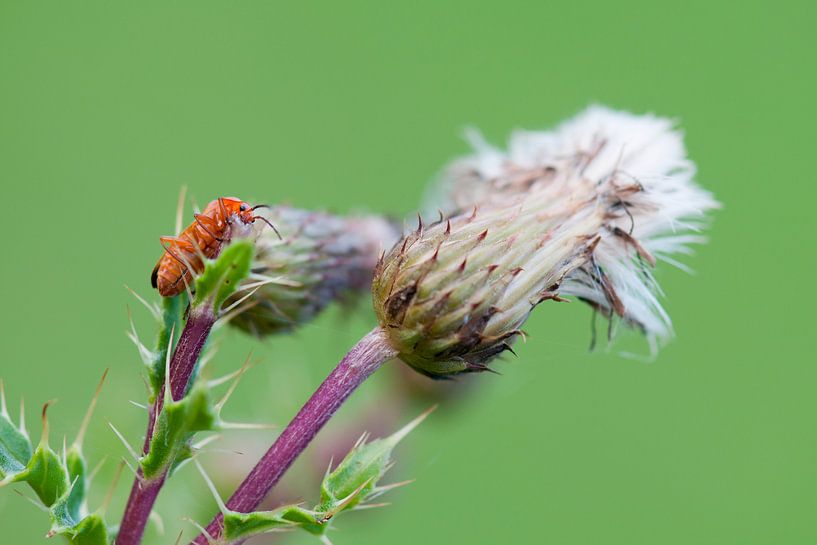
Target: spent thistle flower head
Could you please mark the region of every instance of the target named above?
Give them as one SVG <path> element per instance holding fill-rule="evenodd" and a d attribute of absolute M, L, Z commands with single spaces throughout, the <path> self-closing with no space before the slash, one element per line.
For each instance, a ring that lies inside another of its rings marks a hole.
<path fill-rule="evenodd" d="M 233 325 L 259 336 L 289 331 L 310 320 L 333 301 L 347 301 L 355 294 L 364 292 L 370 287 L 372 271 L 383 248 L 390 248 L 399 236 L 395 227 L 385 219 L 375 216 L 341 217 L 319 212 L 302 210 L 285 206 L 278 206 L 270 209 L 267 216 L 276 227 L 281 236 L 267 229 L 262 230 L 256 241 L 256 250 L 251 274 L 245 288 L 258 288 L 246 301 L 246 306 L 230 321 Z"/>
<path fill-rule="evenodd" d="M 671 334 L 671 321 L 658 300 L 659 289 L 650 270 L 660 259 L 677 264 L 670 255 L 688 252 L 687 244 L 702 241 L 696 232 L 706 211 L 718 206 L 710 194 L 693 183 L 694 166 L 686 157 L 681 137 L 669 120 L 648 116 L 637 116 L 595 106 L 551 132 L 518 132 L 513 136 L 507 153 L 476 140 L 477 153 L 454 162 L 444 178 L 444 207 L 452 216 L 408 234 L 377 266 L 373 288 L 375 311 L 401 359 L 417 370 L 435 376 L 486 369 L 486 362 L 508 348 L 531 311 L 541 302 L 572 295 L 590 304 L 610 319 L 615 315 L 646 333 L 652 347 Z"/>

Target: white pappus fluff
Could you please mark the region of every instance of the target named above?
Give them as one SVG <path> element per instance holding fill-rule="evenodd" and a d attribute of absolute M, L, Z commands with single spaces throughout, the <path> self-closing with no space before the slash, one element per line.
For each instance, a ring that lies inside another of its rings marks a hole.
<path fill-rule="evenodd" d="M 650 271 L 657 261 L 664 261 L 686 270 L 674 257 L 679 254 L 689 254 L 689 244 L 704 242 L 699 233 L 704 224 L 706 212 L 719 207 L 713 196 L 694 182 L 695 166 L 687 157 L 682 135 L 672 120 L 651 115 L 636 115 L 599 106 L 593 106 L 550 131 L 515 131 L 510 138 L 507 151 L 491 146 L 474 130 L 467 133 L 476 153 L 454 161 L 444 172 L 440 191 L 446 212 L 455 213 L 474 207 L 501 207 L 521 204 L 541 206 L 548 215 L 565 214 L 560 220 L 566 223 L 591 210 L 602 218 L 586 235 L 599 238 L 588 262 L 565 277 L 559 289 L 560 294 L 575 296 L 589 303 L 607 317 L 620 316 L 624 322 L 643 330 L 653 348 L 672 335 L 671 320 L 659 301 L 661 291 Z"/>

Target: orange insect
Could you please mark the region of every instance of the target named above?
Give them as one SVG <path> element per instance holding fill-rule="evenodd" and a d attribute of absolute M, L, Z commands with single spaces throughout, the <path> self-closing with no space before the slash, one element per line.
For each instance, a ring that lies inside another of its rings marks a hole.
<path fill-rule="evenodd" d="M 253 215 L 255 209 L 269 207 L 265 205 L 252 206 L 237 198 L 221 197 L 209 203 L 202 213 L 194 215 L 195 220 L 177 237 L 161 237 L 160 241 L 166 250 L 151 274 L 151 283 L 163 297 L 172 297 L 182 292 L 194 273 L 201 273 L 204 268 L 203 258 L 214 258 L 221 249 L 222 244 L 229 241 L 231 227 L 238 222 L 240 226 L 248 226 L 258 220 L 264 221 L 280 236 L 274 226 L 265 217 Z"/>

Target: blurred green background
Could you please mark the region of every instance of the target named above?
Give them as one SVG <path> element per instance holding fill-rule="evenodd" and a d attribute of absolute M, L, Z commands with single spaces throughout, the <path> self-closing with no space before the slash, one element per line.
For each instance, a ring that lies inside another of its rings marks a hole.
<path fill-rule="evenodd" d="M 371 210 L 402 216 L 416 211 L 425 185 L 449 159 L 466 151 L 460 130 L 473 123 L 498 143 L 515 127 L 544 128 L 593 103 L 680 118 L 701 182 L 726 205 L 715 217 L 710 243 L 689 260 L 694 276 L 662 266 L 659 274 L 678 335 L 649 365 L 619 357 L 618 348 L 647 348 L 631 336 L 611 349 L 588 353 L 590 311 L 582 305 L 543 306 L 525 328 L 533 335 L 516 360 L 497 364 L 503 374 L 466 377 L 453 386 L 464 394 L 446 403 L 400 447 L 391 479 L 416 478 L 416 482 L 389 497 L 389 508 L 344 517 L 332 538 L 336 545 L 436 543 L 586 545 L 817 544 L 817 370 L 814 355 L 815 190 L 815 2 L 440 3 L 102 2 L 0 2 L 0 178 L 4 240 L 0 326 L 0 371 L 13 402 L 24 395 L 36 438 L 38 407 L 54 396 L 53 437 L 72 436 L 103 367 L 112 370 L 85 448 L 92 462 L 109 455 L 93 497 L 101 501 L 117 459 L 126 453 L 104 423 L 112 420 L 134 444 L 140 442 L 145 416 L 125 400 L 145 398 L 136 351 L 125 337 L 129 304 L 144 338 L 153 337 L 152 323 L 122 285 L 153 298 L 147 278 L 161 251 L 157 237 L 172 232 L 178 188 L 185 184 L 201 204 L 222 194 L 340 212 Z M 364 300 L 353 318 L 336 308 L 294 336 L 258 343 L 236 332 L 223 332 L 216 370 L 234 370 L 251 349 L 261 360 L 227 408 L 227 418 L 285 424 L 332 366 L 374 321 Z M 430 404 L 427 400 L 395 403 L 391 391 L 401 376 L 394 364 L 357 393 L 280 487 L 285 498 L 315 500 L 322 453 L 339 437 L 350 442 L 363 430 L 390 431 Z M 216 507 L 195 471 L 188 469 L 171 481 L 159 503 L 166 534 L 149 527 L 145 543 L 173 543 L 179 531 L 195 534 L 183 515 L 204 522 Z M 37 509 L 8 489 L 0 491 L 0 543 L 41 544 L 49 524 Z M 235 432 L 223 444 L 246 454 L 204 453 L 203 457 L 226 494 L 275 433 Z M 125 474 L 108 514 L 117 522 L 132 477 Z M 287 543 L 314 543 L 311 537 L 292 534 Z"/>

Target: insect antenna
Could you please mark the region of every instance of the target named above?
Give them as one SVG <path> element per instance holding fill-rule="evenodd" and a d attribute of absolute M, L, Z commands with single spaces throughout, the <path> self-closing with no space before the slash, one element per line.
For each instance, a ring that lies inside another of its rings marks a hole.
<path fill-rule="evenodd" d="M 262 216 L 253 216 L 253 222 L 257 221 L 255 220 L 260 220 L 267 224 L 267 225 L 271 227 L 280 240 L 284 240 L 280 233 L 272 223 L 266 218 Z M 265 205 L 258 205 L 261 206 L 267 206 Z"/>
<path fill-rule="evenodd" d="M 259 204 L 254 206 L 249 210 L 253 211 L 260 208 L 265 208 L 269 209 L 270 207 L 269 205 L 265 204 Z"/>

